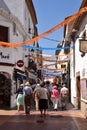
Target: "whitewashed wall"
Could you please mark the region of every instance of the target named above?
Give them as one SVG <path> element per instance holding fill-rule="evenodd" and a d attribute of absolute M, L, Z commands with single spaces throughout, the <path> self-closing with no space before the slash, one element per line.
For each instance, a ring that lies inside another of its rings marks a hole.
<path fill-rule="evenodd" d="M 4 0 L 4 1 L 8 7 L 11 13 L 17 17 L 19 18 L 19 19 L 22 23 L 23 25 L 24 23 L 24 1 L 26 0 Z"/>

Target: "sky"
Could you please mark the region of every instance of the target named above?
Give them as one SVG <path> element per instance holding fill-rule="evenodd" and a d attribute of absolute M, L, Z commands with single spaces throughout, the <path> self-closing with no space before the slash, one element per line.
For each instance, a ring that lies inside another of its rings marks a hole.
<path fill-rule="evenodd" d="M 36 25 L 38 30 L 38 35 L 39 35 L 47 31 L 56 25 L 60 23 L 67 17 L 71 15 L 72 15 L 78 11 L 82 2 L 82 0 L 32 0 L 33 2 L 36 13 L 38 24 Z M 57 47 L 58 43 L 60 43 L 62 41 L 63 37 L 63 27 L 50 34 L 46 36 L 46 37 L 39 40 L 38 41 L 40 47 L 53 48 Z M 51 55 L 55 54 L 55 51 L 49 50 L 45 50 L 44 49 L 43 54 Z M 49 40 L 48 40 L 46 39 L 51 39 Z M 50 40 L 52 39 L 54 40 Z"/>

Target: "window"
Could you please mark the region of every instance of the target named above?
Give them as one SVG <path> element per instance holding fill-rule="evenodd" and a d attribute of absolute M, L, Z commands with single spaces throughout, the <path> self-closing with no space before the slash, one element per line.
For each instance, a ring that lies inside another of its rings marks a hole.
<path fill-rule="evenodd" d="M 0 26 L 0 41 L 7 42 L 8 42 L 8 27 Z"/>

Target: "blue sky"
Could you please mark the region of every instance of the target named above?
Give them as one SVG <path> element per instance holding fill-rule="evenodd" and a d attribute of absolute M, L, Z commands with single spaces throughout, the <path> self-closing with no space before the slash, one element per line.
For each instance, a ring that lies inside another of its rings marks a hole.
<path fill-rule="evenodd" d="M 56 25 L 60 23 L 67 17 L 75 13 L 79 10 L 82 0 L 32 0 L 35 8 L 38 24 L 37 25 L 38 31 L 38 35 L 41 34 L 50 29 Z M 38 42 L 40 46 L 41 47 L 52 48 L 57 47 L 58 43 L 59 42 L 55 42 L 51 40 L 48 40 L 43 38 L 39 40 L 38 41 Z M 63 27 L 60 29 L 59 29 L 56 31 L 46 36 L 47 38 L 52 39 L 59 41 L 62 41 L 63 35 Z M 52 55 L 55 54 L 55 51 L 51 51 L 50 49 L 50 51 L 44 50 L 43 53 L 46 54 Z"/>

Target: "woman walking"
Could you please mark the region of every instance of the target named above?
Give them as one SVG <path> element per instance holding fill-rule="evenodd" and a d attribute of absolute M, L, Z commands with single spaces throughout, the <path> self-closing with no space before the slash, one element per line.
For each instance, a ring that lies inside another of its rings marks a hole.
<path fill-rule="evenodd" d="M 58 101 L 59 93 L 56 85 L 54 85 L 53 88 L 51 95 L 51 98 L 53 105 L 54 110 L 57 111 L 58 107 Z"/>
<path fill-rule="evenodd" d="M 40 88 L 40 84 L 37 84 L 34 90 L 34 95 L 35 103 L 35 107 L 38 112 L 39 108 L 39 97 L 40 99 L 39 95 L 40 97 L 40 92 L 39 91 L 41 87 Z"/>
<path fill-rule="evenodd" d="M 19 113 L 20 110 L 20 106 L 22 106 L 24 110 L 24 102 L 23 89 L 23 84 L 21 84 L 18 89 L 16 93 L 17 95 L 17 99 L 16 101 L 17 105 L 17 109 Z"/>
<path fill-rule="evenodd" d="M 46 116 L 46 112 L 48 108 L 48 93 L 49 95 L 47 88 L 45 88 L 45 83 L 43 82 L 39 85 L 41 86 L 39 90 L 40 94 L 39 103 L 39 109 L 42 117 L 43 115 Z"/>

